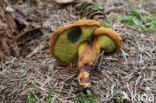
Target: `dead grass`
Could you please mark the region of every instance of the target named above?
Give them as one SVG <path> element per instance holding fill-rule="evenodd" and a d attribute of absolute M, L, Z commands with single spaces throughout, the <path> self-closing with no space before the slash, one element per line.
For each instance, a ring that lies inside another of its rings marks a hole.
<path fill-rule="evenodd" d="M 156 98 L 156 43 L 156 33 L 141 33 L 132 27 L 117 20 L 116 20 L 111 24 L 113 29 L 119 33 L 123 40 L 123 47 L 121 51 L 117 54 L 113 56 L 109 57 L 104 57 L 102 63 L 100 71 L 94 69 L 91 73 L 91 83 L 92 85 L 90 89 L 93 93 L 93 97 L 101 103 L 108 101 L 108 103 L 115 103 L 114 97 L 122 97 L 126 95 L 130 98 L 123 103 L 136 103 L 135 96 L 138 96 L 138 94 L 152 94 Z M 45 103 L 47 100 L 49 90 L 52 89 L 52 95 L 53 101 L 56 100 L 60 103 L 73 103 L 80 94 L 81 89 L 78 87 L 77 80 L 78 69 L 75 67 L 63 67 L 56 63 L 54 59 L 50 56 L 48 46 L 49 36 L 47 36 L 44 44 L 44 48 L 33 54 L 30 58 L 26 58 L 20 57 L 21 58 L 11 57 L 9 60 L 0 62 L 0 103 L 22 103 L 27 101 L 27 95 L 30 91 L 37 95 L 43 96 L 37 100 L 37 103 Z M 74 22 L 77 18 L 73 15 L 64 10 L 58 9 L 50 9 L 50 7 L 44 10 L 49 10 L 47 14 L 52 12 L 54 14 L 49 15 L 50 18 L 46 18 L 45 21 L 48 19 L 53 22 L 45 22 L 45 26 L 50 26 L 51 30 L 52 31 L 61 25 L 65 25 Z M 102 4 L 111 9 L 115 7 L 119 9 L 120 13 L 124 14 L 125 9 L 131 6 L 120 1 L 112 3 L 113 0 L 109 1 L 109 0 Z M 29 89 L 34 79 L 36 82 L 34 88 Z M 44 31 L 44 33 L 48 34 L 47 31 Z M 119 13 L 116 10 L 115 13 Z"/>

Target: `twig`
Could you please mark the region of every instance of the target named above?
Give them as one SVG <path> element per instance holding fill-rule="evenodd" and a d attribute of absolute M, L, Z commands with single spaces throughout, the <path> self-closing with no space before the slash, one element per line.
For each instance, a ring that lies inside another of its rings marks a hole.
<path fill-rule="evenodd" d="M 41 88 L 45 86 L 48 82 L 52 80 L 53 77 L 58 70 L 58 68 L 52 75 L 50 79 L 49 79 L 44 83 L 41 85 Z"/>
<path fill-rule="evenodd" d="M 127 57 L 125 57 L 129 54 L 125 53 L 125 52 L 122 48 L 121 50 L 122 54 L 126 62 L 126 64 L 128 64 Z"/>
<path fill-rule="evenodd" d="M 99 57 L 98 69 L 99 71 L 101 66 L 104 53 L 104 51 L 103 49 Z"/>

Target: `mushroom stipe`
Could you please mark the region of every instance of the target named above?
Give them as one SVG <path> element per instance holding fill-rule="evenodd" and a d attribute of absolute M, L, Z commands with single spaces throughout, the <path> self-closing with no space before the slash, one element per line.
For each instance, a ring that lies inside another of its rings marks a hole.
<path fill-rule="evenodd" d="M 70 64 L 75 65 L 77 65 L 79 69 L 80 67 L 80 72 L 78 76 L 79 85 L 81 85 L 85 87 L 89 87 L 90 85 L 89 74 L 91 69 L 87 69 L 85 68 L 92 67 L 93 64 L 94 66 L 94 62 L 97 61 L 98 58 L 102 51 L 104 51 L 103 54 L 107 56 L 108 55 L 112 55 L 119 51 L 122 45 L 122 41 L 120 37 L 117 32 L 116 32 L 111 29 L 102 27 L 100 23 L 98 21 L 92 20 L 80 20 L 73 24 L 58 28 L 53 34 L 50 41 L 50 52 L 53 57 L 61 64 L 65 66 L 69 66 Z"/>

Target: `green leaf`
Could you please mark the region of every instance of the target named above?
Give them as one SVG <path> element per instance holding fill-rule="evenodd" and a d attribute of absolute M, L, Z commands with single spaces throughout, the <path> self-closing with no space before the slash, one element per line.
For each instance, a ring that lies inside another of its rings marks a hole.
<path fill-rule="evenodd" d="M 104 22 L 103 27 L 110 28 L 112 27 L 111 24 L 107 23 L 105 23 Z"/>
<path fill-rule="evenodd" d="M 30 88 L 34 88 L 35 84 L 36 84 L 36 80 L 33 80 L 32 85 L 31 84 Z"/>
<path fill-rule="evenodd" d="M 87 96 L 82 93 L 82 97 L 78 97 L 77 99 L 77 103 L 99 103 L 97 101 L 92 98 L 92 94 L 90 90 L 87 90 Z"/>
<path fill-rule="evenodd" d="M 102 9 L 102 8 L 99 1 L 97 2 L 93 5 L 93 7 L 98 9 Z"/>
<path fill-rule="evenodd" d="M 53 102 L 56 103 L 60 103 L 57 101 Z"/>
<path fill-rule="evenodd" d="M 156 19 L 148 14 L 142 13 L 141 13 L 137 10 L 131 10 L 127 11 L 129 15 L 127 16 L 117 16 L 117 20 L 118 19 L 122 22 L 132 26 L 138 30 L 140 32 L 156 32 L 156 28 L 155 30 L 156 26 Z"/>
<path fill-rule="evenodd" d="M 140 13 L 136 10 L 128 10 L 128 12 L 127 10 L 128 14 L 132 16 L 137 18 L 138 19 L 142 18 L 141 17 Z"/>
<path fill-rule="evenodd" d="M 116 100 L 116 103 L 123 103 L 124 98 L 116 97 L 113 98 Z"/>
<path fill-rule="evenodd" d="M 50 89 L 48 93 L 48 98 L 47 103 L 51 103 L 52 99 L 51 100 L 52 93 L 52 89 Z"/>
<path fill-rule="evenodd" d="M 30 92 L 27 94 L 27 103 L 35 103 L 36 101 L 36 99 L 34 95 Z"/>
<path fill-rule="evenodd" d="M 91 99 L 92 95 L 92 94 L 90 90 L 87 90 L 87 94 Z"/>

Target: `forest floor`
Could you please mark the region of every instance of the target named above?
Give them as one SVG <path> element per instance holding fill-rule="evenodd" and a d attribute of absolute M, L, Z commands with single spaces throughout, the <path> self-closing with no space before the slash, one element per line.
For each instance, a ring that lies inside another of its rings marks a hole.
<path fill-rule="evenodd" d="M 156 30 L 155 32 L 156 24 L 156 0 L 100 0 L 100 6 L 104 7 L 109 23 L 103 25 L 108 26 L 114 30 L 119 33 L 122 38 L 123 42 L 123 46 L 120 52 L 112 56 L 107 57 L 103 56 L 102 64 L 100 70 L 96 69 L 91 72 L 91 86 L 90 90 L 92 95 L 94 99 L 100 103 L 135 103 L 139 101 L 149 103 L 154 103 L 156 100 Z M 29 6 L 25 3 L 19 4 L 12 4 L 13 8 L 19 8 L 31 18 L 36 23 L 43 27 L 38 34 L 32 31 L 33 35 L 40 35 L 40 37 L 31 41 L 37 45 L 22 47 L 19 54 L 20 56 L 15 57 L 11 57 L 6 61 L 1 61 L 0 66 L 0 103 L 34 103 L 33 100 L 37 103 L 48 103 L 52 102 L 67 103 L 75 103 L 82 93 L 78 85 L 77 76 L 79 70 L 74 67 L 63 67 L 55 62 L 55 61 L 51 56 L 49 52 L 49 41 L 53 31 L 58 27 L 65 25 L 70 24 L 78 20 L 79 16 L 77 16 L 72 12 L 67 9 L 58 7 L 61 5 L 49 1 L 41 2 L 38 7 L 26 7 Z"/>

